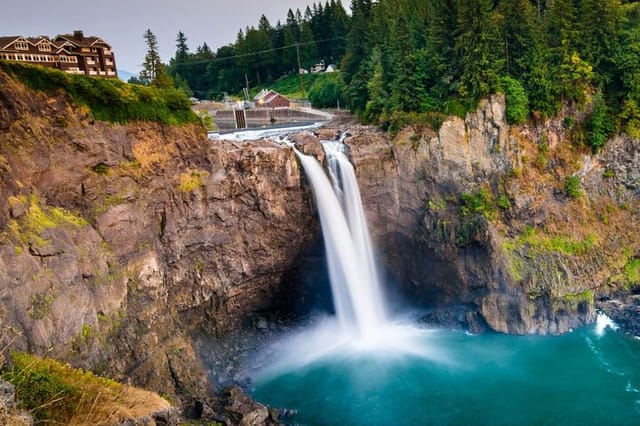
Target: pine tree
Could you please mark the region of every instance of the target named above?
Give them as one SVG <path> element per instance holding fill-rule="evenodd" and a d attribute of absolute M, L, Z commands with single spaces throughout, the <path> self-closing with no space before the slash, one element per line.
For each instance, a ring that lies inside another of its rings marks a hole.
<path fill-rule="evenodd" d="M 368 99 L 362 117 L 367 122 L 374 123 L 378 122 L 387 105 L 388 93 L 385 88 L 384 77 L 384 72 L 382 64 L 382 54 L 378 48 L 374 48 L 368 65 L 372 71 L 372 75 L 366 86 L 368 93 Z"/>
<path fill-rule="evenodd" d="M 578 35 L 577 42 L 577 50 L 585 60 L 593 66 L 597 73 L 599 81 L 606 84 L 612 80 L 614 71 L 614 56 L 619 47 L 619 41 L 621 34 L 621 24 L 622 18 L 620 0 L 582 0 L 578 14 L 577 31 Z"/>
<path fill-rule="evenodd" d="M 183 63 L 187 61 L 189 54 L 189 49 L 187 43 L 187 38 L 183 32 L 179 31 L 177 35 L 176 41 L 176 45 L 177 51 L 176 49 L 175 59 L 177 63 Z"/>
<path fill-rule="evenodd" d="M 144 38 L 147 45 L 147 51 L 143 65 L 143 69 L 140 74 L 140 80 L 146 84 L 164 88 L 171 87 L 173 84 L 170 77 L 166 72 L 165 66 L 161 61 L 158 49 L 157 37 L 152 33 L 150 29 L 147 29 L 143 35 Z"/>
<path fill-rule="evenodd" d="M 489 0 L 464 0 L 458 6 L 458 23 L 456 41 L 456 49 L 462 66 L 461 85 L 458 91 L 462 97 L 473 102 L 489 94 L 498 87 L 499 78 L 503 71 L 504 58 L 499 55 L 499 50 L 495 47 L 500 45 L 498 29 L 492 13 L 493 2 Z"/>

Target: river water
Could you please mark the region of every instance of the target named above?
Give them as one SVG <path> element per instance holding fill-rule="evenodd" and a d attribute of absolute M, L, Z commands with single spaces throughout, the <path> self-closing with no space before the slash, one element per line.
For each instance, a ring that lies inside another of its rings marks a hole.
<path fill-rule="evenodd" d="M 258 372 L 254 378 L 254 398 L 272 406 L 297 410 L 297 415 L 287 420 L 293 424 L 316 425 L 640 425 L 640 341 L 607 327 L 601 331 L 603 320 L 599 324 L 582 328 L 561 336 L 513 336 L 497 334 L 471 335 L 462 331 L 439 330 L 416 330 L 412 341 L 433 356 L 398 352 L 382 345 L 373 350 L 354 351 L 338 346 L 322 356 L 302 364 L 291 358 Z"/>

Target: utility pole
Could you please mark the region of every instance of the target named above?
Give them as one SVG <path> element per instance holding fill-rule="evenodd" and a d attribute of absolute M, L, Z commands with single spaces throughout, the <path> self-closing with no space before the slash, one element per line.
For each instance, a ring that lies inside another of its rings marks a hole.
<path fill-rule="evenodd" d="M 301 72 L 302 69 L 300 60 L 299 43 L 295 43 L 297 55 L 298 68 L 298 72 L 300 83 L 301 90 L 304 98 L 305 95 L 305 91 L 303 82 L 303 78 Z"/>

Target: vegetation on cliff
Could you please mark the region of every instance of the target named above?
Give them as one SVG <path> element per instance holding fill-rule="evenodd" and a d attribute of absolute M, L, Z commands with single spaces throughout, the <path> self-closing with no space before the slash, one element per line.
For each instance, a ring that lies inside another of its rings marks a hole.
<path fill-rule="evenodd" d="M 124 123 L 132 121 L 156 121 L 167 124 L 180 124 L 201 122 L 191 109 L 189 100 L 182 91 L 175 89 L 161 89 L 127 84 L 115 79 L 95 78 L 79 75 L 68 74 L 61 71 L 17 62 L 0 61 L 0 68 L 32 89 L 44 92 L 50 95 L 61 93 L 68 94 L 76 104 L 87 106 L 93 115 L 95 119 L 110 122 Z"/>
<path fill-rule="evenodd" d="M 15 351 L 11 356 L 11 366 L 3 373 L 2 378 L 13 384 L 16 390 L 16 397 L 19 407 L 26 410 L 40 423 L 55 423 L 73 425 L 108 425 L 153 414 L 170 408 L 170 404 L 156 394 L 124 385 L 108 379 L 98 377 L 89 372 L 72 368 L 57 361 Z"/>

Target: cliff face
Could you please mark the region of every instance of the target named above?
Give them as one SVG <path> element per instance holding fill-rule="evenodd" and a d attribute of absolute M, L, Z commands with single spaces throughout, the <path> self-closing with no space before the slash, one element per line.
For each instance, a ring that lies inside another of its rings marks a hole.
<path fill-rule="evenodd" d="M 421 305 L 441 309 L 427 319 L 462 325 L 481 330 L 487 326 L 493 330 L 512 333 L 561 333 L 595 319 L 596 299 L 618 292 L 627 292 L 638 286 L 640 261 L 638 172 L 640 168 L 640 141 L 620 137 L 610 142 L 599 155 L 591 155 L 586 149 L 573 146 L 570 141 L 572 130 L 557 122 L 511 128 L 506 123 L 504 97 L 494 96 L 464 119 L 449 118 L 437 134 L 428 129 L 404 129 L 393 140 L 364 128 L 353 129 L 354 136 L 348 140 L 375 235 L 396 282 Z M 567 182 L 573 182 L 577 190 L 568 195 Z"/>
<path fill-rule="evenodd" d="M 174 127 L 151 124 L 114 125 L 92 121 L 82 108 L 72 107 L 64 95 L 50 98 L 29 90 L 0 73 L 0 322 L 21 334 L 14 346 L 65 360 L 171 395 L 206 395 L 211 389 L 192 337 L 196 334 L 221 335 L 240 326 L 250 313 L 271 307 L 283 292 L 281 279 L 309 239 L 317 234 L 308 189 L 302 185 L 301 171 L 291 150 L 266 141 L 240 145 L 208 141 L 203 130 L 195 126 Z"/>

